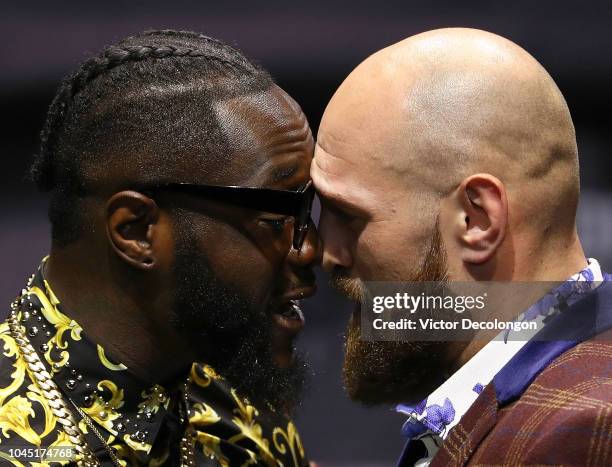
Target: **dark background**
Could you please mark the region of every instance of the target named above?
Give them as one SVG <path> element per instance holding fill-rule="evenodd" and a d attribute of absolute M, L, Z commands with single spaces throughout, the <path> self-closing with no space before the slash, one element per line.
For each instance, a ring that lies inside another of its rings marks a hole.
<path fill-rule="evenodd" d="M 163 2 L 159 0 L 121 2 L 37 1 L 4 3 L 0 17 L 0 101 L 2 105 L 2 136 L 0 144 L 3 165 L 0 175 L 0 246 L 2 265 L 0 276 L 0 299 L 8 305 L 47 250 L 49 231 L 45 216 L 46 202 L 24 178 L 48 104 L 61 77 L 90 54 L 121 37 L 149 28 L 191 29 L 221 38 L 238 47 L 269 69 L 282 87 L 295 97 L 307 114 L 315 132 L 326 103 L 342 80 L 357 64 L 374 51 L 413 34 L 438 27 L 455 26 L 477 27 L 501 34 L 527 49 L 547 68 L 567 98 L 576 126 L 581 157 L 582 199 L 579 211 L 579 226 L 587 254 L 599 258 L 603 266 L 612 270 L 612 170 L 611 141 L 609 137 L 612 63 L 612 2 L 530 1 L 495 2 L 487 1 L 418 1 L 284 2 L 277 0 L 262 2 Z M 340 378 L 342 333 L 347 319 L 346 303 L 323 286 L 318 297 L 307 302 L 307 326 L 301 341 L 316 373 L 310 393 L 297 419 L 311 457 L 325 466 L 392 465 L 403 444 L 399 431 L 403 418 L 386 408 L 365 409 L 348 402 L 342 392 Z"/>

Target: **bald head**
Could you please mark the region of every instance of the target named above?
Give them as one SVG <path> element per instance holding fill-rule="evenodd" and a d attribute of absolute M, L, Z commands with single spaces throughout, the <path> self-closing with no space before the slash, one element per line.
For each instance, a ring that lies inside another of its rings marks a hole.
<path fill-rule="evenodd" d="M 575 215 L 579 194 L 578 162 L 574 128 L 566 102 L 552 78 L 534 58 L 516 44 L 494 34 L 473 29 L 454 28 L 431 31 L 411 37 L 375 53 L 358 66 L 341 85 L 328 105 L 321 123 L 312 175 L 318 189 L 330 198 L 372 209 L 378 203 L 393 204 L 401 196 L 411 196 L 419 210 L 413 214 L 413 221 L 431 226 L 439 212 L 440 201 L 451 194 L 471 175 L 485 174 L 498 184 L 505 198 L 510 230 L 516 234 L 523 232 L 534 241 L 550 239 L 551 234 L 570 242 L 575 232 Z M 375 196 L 372 187 L 385 185 L 385 193 Z M 432 233 L 424 230 L 419 233 L 421 240 Z"/>
<path fill-rule="evenodd" d="M 332 273 L 332 281 L 351 298 L 359 300 L 363 294 L 360 281 L 532 281 L 565 280 L 587 264 L 574 227 L 579 188 L 577 154 L 573 124 L 566 103 L 552 79 L 533 57 L 512 42 L 487 32 L 467 29 L 443 29 L 417 35 L 377 52 L 357 67 L 340 86 L 326 109 L 320 128 L 311 174 L 322 203 L 319 231 L 324 243 L 323 267 Z M 354 316 L 348 329 L 344 369 L 345 385 L 351 398 L 371 403 L 401 401 L 412 395 L 418 401 L 439 384 L 441 375 L 449 374 L 483 346 L 483 340 L 454 345 L 443 342 L 372 342 L 360 340 L 360 320 Z M 516 318 L 496 309 L 496 319 L 505 320 Z"/>
<path fill-rule="evenodd" d="M 378 148 L 374 154 L 367 154 L 370 164 L 385 168 L 391 177 L 398 177 L 413 184 L 416 178 L 421 186 L 444 194 L 471 173 L 490 172 L 509 186 L 521 183 L 521 192 L 529 198 L 551 200 L 550 211 L 557 207 L 551 198 L 560 198 L 566 206 L 575 208 L 578 191 L 577 154 L 573 124 L 564 98 L 550 76 L 532 56 L 510 41 L 483 31 L 457 28 L 432 31 L 417 35 L 377 52 L 356 68 L 337 91 L 326 110 L 319 139 L 324 145 L 328 135 L 335 132 Z"/>

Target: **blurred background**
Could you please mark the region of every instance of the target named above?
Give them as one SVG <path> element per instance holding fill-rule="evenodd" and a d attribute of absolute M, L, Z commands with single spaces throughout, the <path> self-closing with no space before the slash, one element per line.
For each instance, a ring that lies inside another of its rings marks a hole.
<path fill-rule="evenodd" d="M 4 166 L 0 172 L 0 249 L 3 269 L 0 275 L 0 299 L 7 306 L 48 250 L 49 227 L 46 218 L 46 200 L 24 179 L 45 114 L 60 79 L 86 57 L 122 37 L 150 28 L 190 29 L 220 38 L 239 48 L 271 71 L 278 83 L 301 104 L 315 133 L 326 103 L 346 75 L 368 55 L 381 48 L 413 34 L 438 27 L 467 26 L 489 30 L 509 38 L 531 52 L 551 74 L 567 98 L 576 126 L 581 158 L 582 195 L 578 222 L 587 254 L 598 258 L 607 271 L 612 271 L 612 140 L 609 136 L 612 64 L 612 2 L 558 0 L 554 2 L 518 0 L 510 2 L 472 1 L 415 1 L 285 2 L 278 0 L 255 2 L 111 1 L 40 1 L 3 2 L 0 23 L 0 100 L 3 111 L 0 152 Z M 347 401 L 341 388 L 342 335 L 348 315 L 347 304 L 325 286 L 322 276 L 321 293 L 306 303 L 307 325 L 300 344 L 309 356 L 315 374 L 312 387 L 297 419 L 309 455 L 323 466 L 362 466 L 393 465 L 404 443 L 399 433 L 403 418 L 386 407 L 365 409 Z"/>

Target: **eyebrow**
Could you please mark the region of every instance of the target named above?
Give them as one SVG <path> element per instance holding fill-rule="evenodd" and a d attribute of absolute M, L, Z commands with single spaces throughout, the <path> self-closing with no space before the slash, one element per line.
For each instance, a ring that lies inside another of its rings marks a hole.
<path fill-rule="evenodd" d="M 317 190 L 317 195 L 323 204 L 327 204 L 330 209 L 335 210 L 341 211 L 349 215 L 358 216 L 369 216 L 369 214 L 360 206 L 346 199 L 345 197 L 334 194 L 325 193 Z"/>
<path fill-rule="evenodd" d="M 272 182 L 279 182 L 287 178 L 291 178 L 296 174 L 298 166 L 294 165 L 289 167 L 278 167 L 272 171 L 271 176 Z"/>

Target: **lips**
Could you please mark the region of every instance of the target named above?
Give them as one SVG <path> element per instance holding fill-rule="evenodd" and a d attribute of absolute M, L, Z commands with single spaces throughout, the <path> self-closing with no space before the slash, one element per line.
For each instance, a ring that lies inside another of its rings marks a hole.
<path fill-rule="evenodd" d="M 280 312 L 281 316 L 282 316 L 288 319 L 298 320 L 304 322 L 305 322 L 305 318 L 301 309 L 300 305 L 300 301 L 296 300 L 291 300 L 288 302 L 288 306 L 284 307 L 283 311 Z"/>
<path fill-rule="evenodd" d="M 283 329 L 292 337 L 298 334 L 305 324 L 305 318 L 301 308 L 300 300 L 313 296 L 316 290 L 316 286 L 308 286 L 295 288 L 281 296 L 277 303 L 273 308 L 273 318 L 276 324 Z"/>

